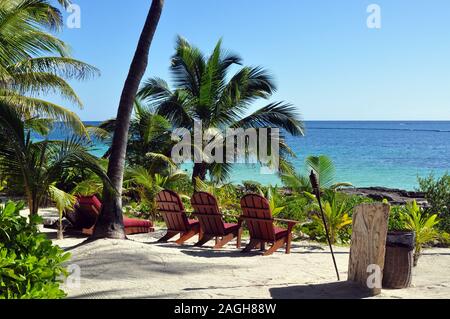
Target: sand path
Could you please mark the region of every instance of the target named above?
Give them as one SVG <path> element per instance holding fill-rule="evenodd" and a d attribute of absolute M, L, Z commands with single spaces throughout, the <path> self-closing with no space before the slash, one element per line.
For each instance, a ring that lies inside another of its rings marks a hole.
<path fill-rule="evenodd" d="M 179 247 L 172 243 L 166 244 L 157 244 L 156 239 L 161 233 L 132 236 L 129 241 L 101 240 L 72 248 L 84 240 L 79 238 L 71 238 L 54 242 L 72 253 L 71 264 L 79 265 L 81 272 L 80 286 L 64 286 L 70 298 L 260 298 L 363 298 L 367 296 L 355 290 L 346 283 L 336 283 L 334 270 L 328 248 L 316 243 L 304 242 L 294 242 L 292 255 L 285 255 L 281 251 L 269 257 L 263 257 L 258 253 L 243 255 L 231 245 L 220 251 L 214 251 L 209 248 L 195 248 L 189 245 Z M 450 249 L 427 249 L 414 272 L 413 287 L 403 290 L 383 290 L 382 295 L 376 298 L 450 298 Z M 347 278 L 348 248 L 336 247 L 337 259 L 342 278 Z"/>

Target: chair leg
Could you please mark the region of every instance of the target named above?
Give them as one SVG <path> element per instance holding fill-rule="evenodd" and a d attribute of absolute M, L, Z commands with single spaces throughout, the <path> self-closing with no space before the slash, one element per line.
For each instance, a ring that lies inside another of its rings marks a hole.
<path fill-rule="evenodd" d="M 255 249 L 255 248 L 259 243 L 260 245 L 260 241 L 258 240 L 251 239 L 249 244 L 241 251 L 244 252 L 242 253 L 249 252 L 253 249 Z"/>
<path fill-rule="evenodd" d="M 185 233 L 181 234 L 180 238 L 175 242 L 179 245 L 185 244 L 184 243 L 193 237 L 197 234 L 198 230 L 194 229 L 191 229 L 191 230 Z"/>
<path fill-rule="evenodd" d="M 241 228 L 239 228 L 237 236 L 237 239 L 236 248 L 239 249 L 241 248 L 241 244 L 243 229 Z"/>
<path fill-rule="evenodd" d="M 171 231 L 167 231 L 166 235 L 159 239 L 158 242 L 159 243 L 163 243 L 167 242 L 172 238 L 176 236 L 176 235 L 180 233 L 179 232 Z"/>
<path fill-rule="evenodd" d="M 272 255 L 274 253 L 279 249 L 285 244 L 286 244 L 287 240 L 286 237 L 275 242 L 270 249 L 266 251 L 263 255 L 266 256 Z"/>
<path fill-rule="evenodd" d="M 264 251 L 262 252 L 266 251 L 266 243 L 263 241 L 261 241 L 260 244 L 260 251 Z"/>
<path fill-rule="evenodd" d="M 203 235 L 201 239 L 200 239 L 198 243 L 195 244 L 196 247 L 200 247 L 202 246 L 212 239 L 213 239 L 213 236 L 208 235 L 204 234 Z"/>
<path fill-rule="evenodd" d="M 291 252 L 292 235 L 292 233 L 289 233 L 289 234 L 286 241 L 286 254 L 290 254 Z"/>
<path fill-rule="evenodd" d="M 228 243 L 235 238 L 235 234 L 231 233 L 225 236 L 215 245 L 214 249 L 218 249 L 222 248 Z"/>

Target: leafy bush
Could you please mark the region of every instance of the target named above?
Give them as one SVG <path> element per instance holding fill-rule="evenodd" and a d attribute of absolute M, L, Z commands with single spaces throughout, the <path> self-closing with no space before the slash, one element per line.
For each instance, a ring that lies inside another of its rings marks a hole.
<path fill-rule="evenodd" d="M 418 178 L 419 186 L 419 191 L 424 192 L 426 199 L 430 205 L 430 208 L 426 209 L 428 214 L 439 214 L 440 220 L 439 228 L 444 231 L 450 232 L 450 175 L 447 173 L 437 180 L 432 174 L 425 178 Z"/>
<path fill-rule="evenodd" d="M 427 215 L 426 212 L 417 205 L 416 201 L 414 201 L 406 205 L 403 211 L 402 215 L 407 229 L 416 232 L 416 245 L 414 257 L 414 265 L 417 265 L 418 260 L 421 254 L 422 249 L 425 244 L 429 243 L 438 238 L 439 231 L 435 228 L 439 224 L 438 215 Z"/>
<path fill-rule="evenodd" d="M 405 231 L 407 230 L 406 225 L 404 219 L 404 211 L 406 209 L 402 206 L 392 206 L 391 208 L 391 212 L 389 218 L 389 223 L 388 227 L 389 231 Z"/>
<path fill-rule="evenodd" d="M 286 219 L 290 219 L 298 221 L 303 224 L 308 218 L 310 203 L 308 199 L 302 196 L 297 195 L 295 196 L 286 196 L 281 199 L 285 202 L 279 205 L 285 207 L 278 217 Z"/>
<path fill-rule="evenodd" d="M 0 299 L 53 299 L 65 297 L 64 291 L 60 289 L 61 278 L 67 276 L 67 270 L 61 265 L 71 257 L 57 246 L 53 246 L 51 241 L 44 235 L 40 234 L 36 226 L 39 217 L 35 216 L 31 217 L 30 224 L 27 219 L 19 215 L 20 210 L 24 208 L 24 203 L 17 203 L 9 202 L 4 206 L 0 205 Z"/>
<path fill-rule="evenodd" d="M 250 193 L 259 193 L 259 192 L 263 187 L 264 186 L 260 183 L 255 181 L 243 181 L 242 184 L 244 188 L 245 192 Z"/>

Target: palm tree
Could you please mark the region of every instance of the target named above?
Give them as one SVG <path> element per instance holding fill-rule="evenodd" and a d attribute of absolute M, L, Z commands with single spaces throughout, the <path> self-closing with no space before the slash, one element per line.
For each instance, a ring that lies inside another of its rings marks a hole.
<path fill-rule="evenodd" d="M 135 100 L 134 115 L 131 120 L 128 140 L 126 164 L 131 167 L 136 166 L 145 167 L 148 171 L 154 174 L 159 173 L 163 173 L 167 168 L 176 166 L 170 158 L 172 149 L 175 143 L 171 137 L 171 125 L 168 120 L 161 116 L 153 113 L 151 109 L 143 104 L 141 100 Z M 102 122 L 98 127 L 88 127 L 89 134 L 95 137 L 110 145 L 115 129 L 117 121 L 116 118 Z M 111 145 L 103 157 L 108 158 L 111 153 Z"/>
<path fill-rule="evenodd" d="M 114 134 L 112 142 L 110 158 L 108 169 L 108 175 L 115 190 L 104 188 L 103 195 L 103 204 L 101 212 L 93 234 L 93 238 L 108 238 L 125 239 L 122 210 L 122 188 L 125 165 L 125 161 L 131 116 L 133 110 L 133 106 L 138 89 L 147 67 L 150 47 L 163 9 L 164 0 L 153 0 L 142 32 L 137 47 L 122 93 L 118 111 Z"/>
<path fill-rule="evenodd" d="M 320 156 L 308 156 L 305 160 L 305 171 L 308 175 L 300 173 L 288 173 L 282 175 L 282 180 L 285 186 L 297 192 L 307 192 L 312 193 L 312 188 L 309 177 L 309 172 L 314 171 L 318 178 L 322 190 L 326 190 L 328 189 L 334 191 L 341 187 L 349 187 L 353 185 L 345 182 L 335 182 L 335 166 L 332 159 L 324 155 Z"/>
<path fill-rule="evenodd" d="M 76 197 L 63 191 L 63 190 L 59 189 L 54 185 L 49 185 L 49 195 L 51 199 L 55 204 L 59 214 L 59 222 L 57 236 L 58 240 L 64 239 L 63 232 L 64 231 L 63 226 L 62 220 L 63 218 L 63 214 L 69 210 L 73 209 L 76 202 Z"/>
<path fill-rule="evenodd" d="M 100 176 L 106 183 L 108 179 L 105 172 L 99 163 L 96 157 L 89 153 L 82 138 L 77 137 L 64 141 L 51 141 L 46 139 L 40 142 L 32 142 L 31 135 L 34 127 L 40 127 L 40 121 L 35 119 L 27 119 L 15 108 L 10 105 L 0 101 L 0 176 L 8 178 L 8 184 L 13 184 L 22 189 L 26 197 L 31 215 L 37 215 L 39 207 L 49 198 L 56 199 L 53 195 L 57 194 L 55 183 L 59 181 L 65 170 L 76 168 L 82 170 L 88 170 Z"/>
<path fill-rule="evenodd" d="M 76 114 L 61 106 L 41 99 L 39 95 L 49 93 L 56 93 L 78 106 L 82 106 L 80 99 L 66 81 L 72 79 L 82 80 L 99 73 L 96 68 L 70 57 L 70 49 L 65 43 L 54 36 L 51 32 L 60 30 L 63 25 L 63 19 L 60 11 L 46 0 L 9 0 L 0 2 L 0 101 L 12 105 L 28 118 L 39 116 L 51 118 L 68 123 L 78 132 L 84 132 L 84 126 Z M 67 5 L 68 1 L 60 0 L 61 4 Z"/>
<path fill-rule="evenodd" d="M 175 127 L 189 129 L 193 135 L 195 121 L 201 121 L 204 131 L 211 129 L 244 128 L 280 128 L 295 136 L 302 135 L 304 131 L 303 126 L 295 109 L 292 105 L 282 102 L 271 103 L 249 115 L 245 114 L 257 99 L 267 99 L 275 92 L 276 88 L 271 76 L 261 67 L 242 67 L 233 75 L 229 77 L 231 68 L 242 64 L 241 58 L 222 49 L 222 40 L 218 42 L 212 54 L 208 58 L 197 48 L 188 43 L 185 39 L 178 37 L 176 45 L 176 52 L 172 59 L 171 70 L 174 80 L 174 91 L 163 79 L 153 78 L 146 80 L 138 95 L 154 106 L 157 113 L 167 118 Z M 221 182 L 227 179 L 232 165 L 216 163 L 210 164 L 204 161 L 194 164 L 192 178 L 194 185 L 197 177 L 204 181 L 208 172 Z M 280 148 L 282 154 L 292 154 L 281 137 Z M 282 168 L 287 168 L 286 163 L 282 162 Z"/>

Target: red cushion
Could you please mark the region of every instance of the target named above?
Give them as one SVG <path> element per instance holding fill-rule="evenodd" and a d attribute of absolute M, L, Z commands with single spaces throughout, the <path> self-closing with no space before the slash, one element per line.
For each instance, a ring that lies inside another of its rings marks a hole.
<path fill-rule="evenodd" d="M 152 223 L 150 221 L 146 220 L 135 219 L 129 218 L 124 217 L 124 224 L 125 228 L 132 227 L 137 227 L 150 228 L 152 227 Z"/>
<path fill-rule="evenodd" d="M 276 240 L 280 239 L 287 236 L 288 234 L 288 230 L 278 227 L 274 227 L 275 236 Z"/>
<path fill-rule="evenodd" d="M 234 223 L 224 223 L 225 233 L 227 233 L 227 234 L 232 232 L 238 229 L 239 229 L 239 225 Z"/>
<path fill-rule="evenodd" d="M 95 196 L 81 196 L 77 198 L 78 204 L 81 206 L 85 206 L 89 207 L 91 206 L 95 208 L 98 212 L 97 213 L 101 210 L 102 205 L 99 199 Z"/>

